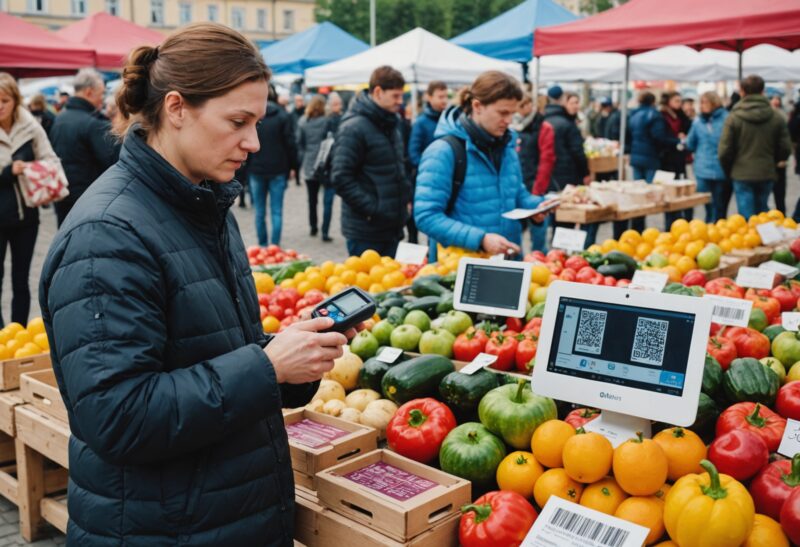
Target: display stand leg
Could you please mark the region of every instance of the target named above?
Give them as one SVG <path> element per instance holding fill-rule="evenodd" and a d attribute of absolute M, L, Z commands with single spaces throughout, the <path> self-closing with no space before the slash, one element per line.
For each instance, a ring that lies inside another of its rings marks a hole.
<path fill-rule="evenodd" d="M 635 438 L 638 432 L 641 432 L 645 438 L 651 438 L 651 422 L 648 420 L 624 414 L 613 412 L 603 410 L 598 418 L 587 423 L 583 426 L 585 430 L 599 433 L 606 437 L 615 448 L 630 438 Z"/>

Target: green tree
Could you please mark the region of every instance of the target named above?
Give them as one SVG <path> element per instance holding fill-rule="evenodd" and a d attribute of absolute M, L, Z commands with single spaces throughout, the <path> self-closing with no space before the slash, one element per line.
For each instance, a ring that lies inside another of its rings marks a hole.
<path fill-rule="evenodd" d="M 317 22 L 329 21 L 335 24 L 351 34 L 368 43 L 370 38 L 369 17 L 369 0 L 317 0 L 315 10 L 315 17 Z"/>
<path fill-rule="evenodd" d="M 416 25 L 424 28 L 433 33 L 443 37 L 447 37 L 449 33 L 448 17 L 450 9 L 446 12 L 442 2 L 429 2 L 425 0 L 417 0 L 415 7 L 417 17 L 416 21 Z"/>
<path fill-rule="evenodd" d="M 376 7 L 378 15 L 376 21 L 378 43 L 383 43 L 411 30 L 417 26 L 417 4 L 412 0 L 382 0 L 377 3 Z"/>

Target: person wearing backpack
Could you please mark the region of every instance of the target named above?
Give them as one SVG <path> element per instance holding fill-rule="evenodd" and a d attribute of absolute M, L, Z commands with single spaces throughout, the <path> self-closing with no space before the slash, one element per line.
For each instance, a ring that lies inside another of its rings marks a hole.
<path fill-rule="evenodd" d="M 519 84 L 514 78 L 497 71 L 489 71 L 480 75 L 470 87 L 462 90 L 459 97 L 460 107 L 450 107 L 442 114 L 435 134 L 437 138 L 424 152 L 419 166 L 414 204 L 415 218 L 420 231 L 428 235 L 431 248 L 431 259 L 435 258 L 437 244 L 460 247 L 490 254 L 519 254 L 522 237 L 522 225 L 519 221 L 503 218 L 502 214 L 517 208 L 535 209 L 543 203 L 544 197 L 534 195 L 525 188 L 516 149 L 516 139 L 509 127 L 523 95 Z M 537 215 L 533 221 L 541 223 L 545 215 Z"/>
<path fill-rule="evenodd" d="M 318 232 L 318 223 L 317 204 L 320 187 L 324 187 L 323 204 L 322 242 L 329 242 L 334 241 L 329 236 L 333 202 L 335 191 L 324 176 L 320 176 L 314 172 L 321 144 L 331 132 L 331 121 L 325 114 L 325 98 L 321 95 L 316 95 L 311 100 L 305 110 L 305 115 L 297 128 L 297 138 L 299 161 L 307 189 L 309 213 L 310 236 L 316 236 Z"/>

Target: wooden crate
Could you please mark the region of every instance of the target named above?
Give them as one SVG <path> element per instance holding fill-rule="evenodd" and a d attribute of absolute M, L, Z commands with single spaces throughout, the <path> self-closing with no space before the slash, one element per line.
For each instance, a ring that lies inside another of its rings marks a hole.
<path fill-rule="evenodd" d="M 401 456 L 387 450 L 378 450 L 318 473 L 318 497 L 322 505 L 348 518 L 402 543 L 427 531 L 459 512 L 461 506 L 471 501 L 471 486 L 470 482 Z"/>
<path fill-rule="evenodd" d="M 587 159 L 588 166 L 590 173 L 603 173 L 616 172 L 618 168 L 618 157 L 609 156 L 607 157 L 593 157 Z"/>
<path fill-rule="evenodd" d="M 671 212 L 688 209 L 700 205 L 704 205 L 711 202 L 711 193 L 695 193 L 687 196 L 683 196 L 673 199 L 668 199 L 665 206 L 665 212 Z"/>
<path fill-rule="evenodd" d="M 378 442 L 378 433 L 374 428 L 350 422 L 320 413 L 301 408 L 284 413 L 284 420 L 289 436 L 289 444 L 295 483 L 316 491 L 318 472 L 375 450 Z M 311 431 L 305 440 L 292 436 L 294 427 L 301 422 L 320 431 Z M 324 437 L 325 433 L 339 436 L 328 440 Z"/>
<path fill-rule="evenodd" d="M 744 259 L 747 266 L 757 266 L 757 265 L 770 260 L 773 250 L 771 247 L 764 246 L 760 246 L 752 249 L 734 249 L 730 254 Z"/>
<path fill-rule="evenodd" d="M 65 533 L 68 518 L 63 494 L 51 497 L 47 495 L 47 459 L 62 467 L 64 474 L 68 468 L 68 447 L 70 432 L 68 425 L 52 416 L 28 404 L 17 407 L 15 413 L 17 436 L 15 440 L 18 482 L 18 497 L 20 528 L 20 533 L 26 541 L 33 541 L 40 536 L 46 521 Z"/>
<path fill-rule="evenodd" d="M 719 267 L 720 273 L 720 277 L 728 277 L 734 279 L 736 276 L 740 267 L 747 265 L 745 257 L 729 254 L 721 256 Z"/>
<path fill-rule="evenodd" d="M 602 206 L 591 204 L 562 204 L 555 212 L 556 221 L 560 222 L 580 224 L 584 224 L 608 221 L 614 218 L 616 209 L 615 206 Z"/>
<path fill-rule="evenodd" d="M 34 356 L 0 361 L 0 391 L 6 391 L 19 389 L 20 385 L 20 376 L 22 373 L 36 371 L 51 368 L 51 362 L 50 353 L 48 352 Z"/>
<path fill-rule="evenodd" d="M 68 422 L 68 416 L 67 411 L 59 390 L 53 369 L 52 368 L 39 371 L 24 373 L 21 376 L 20 394 L 25 402 L 30 404 L 42 411 L 55 417 L 63 422 Z"/>
<path fill-rule="evenodd" d="M 11 437 L 16 437 L 16 429 L 14 417 L 16 407 L 24 403 L 19 390 L 0 393 L 0 431 Z"/>
<path fill-rule="evenodd" d="M 399 542 L 357 522 L 351 520 L 321 505 L 312 492 L 298 488 L 296 492 L 295 533 L 295 541 L 310 547 L 328 547 L 332 545 L 356 545 L 363 547 L 458 547 L 458 530 L 460 515 L 454 514 L 428 530 L 406 542 Z"/>
<path fill-rule="evenodd" d="M 617 209 L 617 210 L 612 220 L 628 220 L 634 218 L 645 217 L 649 215 L 660 213 L 664 211 L 664 205 L 659 203 L 660 204 L 655 204 L 645 207 L 639 207 L 631 209 Z"/>

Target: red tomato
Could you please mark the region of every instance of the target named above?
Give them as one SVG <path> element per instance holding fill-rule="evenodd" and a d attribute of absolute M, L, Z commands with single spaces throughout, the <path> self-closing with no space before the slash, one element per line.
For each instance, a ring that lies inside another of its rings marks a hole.
<path fill-rule="evenodd" d="M 453 352 L 455 360 L 470 362 L 480 353 L 484 351 L 488 338 L 487 334 L 482 330 L 477 330 L 471 328 L 459 335 L 456 339 L 453 346 Z"/>
<path fill-rule="evenodd" d="M 474 504 L 464 506 L 459 526 L 459 544 L 464 547 L 513 546 L 520 545 L 537 518 L 538 514 L 531 504 L 519 493 L 511 491 L 494 491 L 486 494 L 477 499 Z"/>
<path fill-rule="evenodd" d="M 422 463 L 428 463 L 438 456 L 441 445 L 448 433 L 456 427 L 456 420 L 450 409 L 444 404 L 432 398 L 422 398 L 410 401 L 402 405 L 395 413 L 387 425 L 386 436 L 390 448 L 401 455 Z"/>
<path fill-rule="evenodd" d="M 725 277 L 721 277 L 710 281 L 705 284 L 705 288 L 707 293 L 721 296 L 725 296 L 735 298 L 744 298 L 744 289 L 736 284 L 732 279 Z"/>
<path fill-rule="evenodd" d="M 748 299 L 751 297 L 756 296 L 768 297 L 771 296 L 771 291 L 767 289 L 748 288 L 745 293 L 745 298 Z"/>
<path fill-rule="evenodd" d="M 496 370 L 507 371 L 511 369 L 515 363 L 515 358 L 518 342 L 513 336 L 508 336 L 496 331 L 491 337 L 487 343 L 484 351 L 488 354 L 498 356 L 497 360 L 490 366 Z"/>
<path fill-rule="evenodd" d="M 716 436 L 718 437 L 729 431 L 736 429 L 748 430 L 760 436 L 771 452 L 777 451 L 787 423 L 786 419 L 761 404 L 749 402 L 741 402 L 728 407 L 719 417 L 716 426 Z"/>
<path fill-rule="evenodd" d="M 317 289 L 312 289 L 305 293 L 304 298 L 308 301 L 310 305 L 315 305 L 321 302 L 325 299 L 325 294 L 321 291 Z"/>
<path fill-rule="evenodd" d="M 286 310 L 278 304 L 269 304 L 268 309 L 269 315 L 273 315 L 278 319 L 283 319 L 286 314 Z"/>
<path fill-rule="evenodd" d="M 726 338 L 713 336 L 709 338 L 707 345 L 707 352 L 719 362 L 723 370 L 727 370 L 733 360 L 737 358 L 737 352 L 736 345 L 730 340 Z"/>
<path fill-rule="evenodd" d="M 521 332 L 534 332 L 538 333 L 541 329 L 542 319 L 541 317 L 535 317 L 530 320 L 524 327 Z"/>
<path fill-rule="evenodd" d="M 792 291 L 784 285 L 777 286 L 771 292 L 771 296 L 780 302 L 781 310 L 785 312 L 795 310 L 797 299 Z"/>
<path fill-rule="evenodd" d="M 707 282 L 705 274 L 700 270 L 695 269 L 687 272 L 681 279 L 681 283 L 686 286 L 704 286 Z"/>
<path fill-rule="evenodd" d="M 549 261 L 558 262 L 562 264 L 566 261 L 566 253 L 562 250 L 553 249 L 549 251 L 546 256 L 546 259 Z"/>
<path fill-rule="evenodd" d="M 577 272 L 582 268 L 589 265 L 587 260 L 581 256 L 576 255 L 568 258 L 565 262 L 565 267 L 573 270 Z"/>
<path fill-rule="evenodd" d="M 560 262 L 553 261 L 549 261 L 544 264 L 555 276 L 559 275 L 564 269 L 564 265 Z"/>
<path fill-rule="evenodd" d="M 776 402 L 775 407 L 779 414 L 785 418 L 790 418 L 796 420 L 800 420 L 800 381 L 792 381 L 783 385 L 779 390 Z"/>
<path fill-rule="evenodd" d="M 523 323 L 522 319 L 510 317 L 506 319 L 506 335 L 510 331 L 520 332 L 523 327 Z"/>
<path fill-rule="evenodd" d="M 781 303 L 776 298 L 761 296 L 750 295 L 745 298 L 753 302 L 753 307 L 761 309 L 765 314 L 768 321 L 772 321 L 775 317 L 779 317 L 781 313 Z"/>
<path fill-rule="evenodd" d="M 736 347 L 737 357 L 751 357 L 759 359 L 769 356 L 771 344 L 767 336 L 753 329 L 745 327 L 734 327 L 724 332 L 723 337 L 732 341 Z"/>
<path fill-rule="evenodd" d="M 716 467 L 720 473 L 727 474 L 740 481 L 746 480 L 756 475 L 769 462 L 769 450 L 761 437 L 755 433 L 745 430 L 732 430 L 716 438 L 709 447 L 708 458 Z"/>
<path fill-rule="evenodd" d="M 611 276 L 605 276 L 603 281 L 603 285 L 613 287 L 615 287 L 617 283 L 617 279 Z"/>
<path fill-rule="evenodd" d="M 718 332 L 722 329 L 722 325 L 718 323 L 712 322 L 711 324 L 709 336 L 716 336 Z"/>
<path fill-rule="evenodd" d="M 260 305 L 260 319 L 264 320 L 263 319 L 268 315 L 268 310 L 267 306 L 263 305 Z"/>
<path fill-rule="evenodd" d="M 583 427 L 587 423 L 597 418 L 601 414 L 600 410 L 591 408 L 578 408 L 570 412 L 564 420 L 576 429 Z"/>
<path fill-rule="evenodd" d="M 247 254 L 248 258 L 256 258 L 260 252 L 261 251 L 260 247 L 256 246 L 251 246 L 247 248 Z"/>
<path fill-rule="evenodd" d="M 528 338 L 525 338 L 518 343 L 515 360 L 517 370 L 524 373 L 528 373 L 533 369 L 534 359 L 536 355 L 538 344 L 538 342 Z"/>
<path fill-rule="evenodd" d="M 546 262 L 546 256 L 543 252 L 539 251 L 534 251 L 524 258 L 526 262 Z"/>
<path fill-rule="evenodd" d="M 792 280 L 788 280 L 785 284 L 789 289 L 795 296 L 796 298 L 800 298 L 800 281 Z"/>
<path fill-rule="evenodd" d="M 566 268 L 559 274 L 558 279 L 572 282 L 576 281 L 576 271 L 568 268 Z"/>
<path fill-rule="evenodd" d="M 270 304 L 271 300 L 269 295 L 268 294 L 260 293 L 262 294 L 258 294 L 258 301 L 260 305 L 268 306 Z"/>
<path fill-rule="evenodd" d="M 618 279 L 616 286 L 620 288 L 624 288 L 629 286 L 631 282 L 631 280 L 625 279 L 620 279 L 619 281 Z"/>
<path fill-rule="evenodd" d="M 297 302 L 300 298 L 300 295 L 295 288 L 289 288 L 285 289 L 281 289 L 279 293 L 276 296 L 276 303 L 280 306 L 285 309 L 294 309 Z"/>
<path fill-rule="evenodd" d="M 592 282 L 598 278 L 602 281 L 603 280 L 603 276 L 590 266 L 586 266 L 578 271 L 576 277 L 576 281 L 580 283 L 586 283 L 599 284 L 596 282 Z"/>

